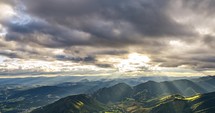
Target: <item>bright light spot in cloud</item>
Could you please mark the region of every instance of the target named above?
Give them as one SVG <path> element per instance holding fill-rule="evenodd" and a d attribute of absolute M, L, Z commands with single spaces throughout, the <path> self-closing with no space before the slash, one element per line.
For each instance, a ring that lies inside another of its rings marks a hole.
<path fill-rule="evenodd" d="M 178 23 L 185 23 L 190 22 L 192 18 L 190 17 L 184 17 L 182 18 L 178 17 L 174 18 L 173 16 L 173 19 Z"/>
<path fill-rule="evenodd" d="M 177 40 L 172 40 L 168 42 L 170 43 L 169 44 L 172 46 L 182 46 L 183 44 L 181 41 Z"/>
<path fill-rule="evenodd" d="M 132 53 L 128 55 L 128 59 L 129 61 L 134 63 L 143 62 L 148 63 L 150 60 L 151 59 L 147 56 L 136 53 Z"/>
<path fill-rule="evenodd" d="M 142 71 L 147 70 L 151 67 L 149 64 L 146 64 L 150 62 L 150 58 L 148 56 L 136 53 L 132 53 L 128 55 L 127 59 L 122 59 L 119 64 L 116 65 L 116 66 L 119 70 L 121 72 L 138 71 Z"/>
<path fill-rule="evenodd" d="M 213 33 L 210 28 L 196 28 L 196 30 L 199 34 L 203 35 L 207 35 Z"/>
<path fill-rule="evenodd" d="M 0 63 L 5 62 L 3 61 L 7 59 L 7 58 L 3 56 L 0 56 Z"/>
<path fill-rule="evenodd" d="M 16 15 L 16 14 L 12 7 L 8 5 L 4 4 L 0 4 L 0 8 L 1 12 L 0 15 L 0 19 L 6 19 L 11 17 L 15 15 Z"/>
<path fill-rule="evenodd" d="M 141 71 L 142 72 L 151 70 L 153 68 L 152 66 L 148 64 L 151 60 L 149 57 L 143 54 L 135 53 L 130 53 L 130 54 L 118 56 L 101 56 L 97 58 L 98 62 L 106 63 L 109 64 L 113 65 L 116 70 L 118 70 L 118 72 L 121 72 L 125 74 L 129 74 L 126 72 L 137 72 Z M 127 73 L 124 73 L 125 72 Z"/>
<path fill-rule="evenodd" d="M 64 50 L 62 49 L 57 49 L 53 52 L 55 55 L 64 54 Z"/>
<path fill-rule="evenodd" d="M 117 29 L 113 29 L 113 32 L 115 36 L 117 36 L 121 35 L 121 31 Z"/>
<path fill-rule="evenodd" d="M 6 27 L 5 29 L 0 23 L 0 36 L 5 36 L 7 33 Z"/>

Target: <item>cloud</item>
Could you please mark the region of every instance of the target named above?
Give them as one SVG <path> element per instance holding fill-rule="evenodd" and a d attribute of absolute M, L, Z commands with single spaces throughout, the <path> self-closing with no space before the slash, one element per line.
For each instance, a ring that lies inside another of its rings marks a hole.
<path fill-rule="evenodd" d="M 0 55 L 9 57 L 10 58 L 21 58 L 21 56 L 13 52 L 9 51 L 0 51 Z"/>
<path fill-rule="evenodd" d="M 76 62 L 94 62 L 95 60 L 95 58 L 91 56 L 83 57 L 85 58 L 79 57 L 74 57 L 62 55 L 57 55 L 56 58 L 58 60 L 64 60 L 68 61 L 68 60 Z"/>
<path fill-rule="evenodd" d="M 65 1 L 50 0 L 42 1 L 26 0 L 19 3 L 26 6 L 26 10 L 24 10 L 20 13 L 29 13 L 29 15 L 33 17 L 31 19 L 25 26 L 15 23 L 9 23 L 8 28 L 12 34 L 7 35 L 7 40 L 17 40 L 12 37 L 20 38 L 26 40 L 23 36 L 19 36 L 19 34 L 29 33 L 44 37 L 48 35 L 48 39 L 46 41 L 50 40 L 52 44 L 45 44 L 45 46 L 53 47 L 50 45 L 63 46 L 86 45 L 95 46 L 99 46 L 103 45 L 110 46 L 122 46 L 130 44 L 136 44 L 142 42 L 143 38 L 154 37 L 178 36 L 182 37 L 186 37 L 194 35 L 193 31 L 189 29 L 189 26 L 179 24 L 169 17 L 169 15 L 165 13 L 167 2 L 168 1 L 164 0 L 162 4 L 160 1 L 150 1 L 140 0 L 134 1 L 128 0 L 124 1 L 120 0 L 121 1 L 94 0 L 90 1 L 80 0 L 81 1 L 73 0 L 63 0 Z M 34 17 L 40 18 L 45 20 L 45 22 L 38 22 L 34 20 Z M 47 5 L 51 3 L 53 5 Z M 38 32 L 40 34 L 34 34 Z M 42 44 L 38 41 L 37 43 Z"/>
<path fill-rule="evenodd" d="M 214 38 L 215 23 L 213 20 L 215 15 L 213 14 L 214 10 L 213 4 L 215 3 L 213 0 L 198 1 L 194 0 L 179 0 L 177 1 L 165 0 L 81 0 L 19 0 L 15 1 L 11 0 L 4 0 L 0 2 L 0 9 L 6 7 L 6 11 L 0 14 L 0 54 L 12 59 L 16 58 L 26 60 L 58 61 L 65 62 L 78 63 L 83 66 L 88 65 L 92 65 L 98 68 L 114 69 L 118 62 L 102 62 L 98 60 L 103 57 L 109 57 L 125 59 L 125 57 L 134 52 L 149 56 L 151 60 L 151 66 L 170 67 L 179 68 L 188 67 L 194 70 L 202 70 L 213 69 L 214 66 L 210 63 L 214 62 L 214 52 L 213 48 L 215 43 Z M 136 67 L 144 71 L 149 71 L 143 67 Z"/>
<path fill-rule="evenodd" d="M 208 35 L 204 37 L 203 42 L 210 47 L 213 48 L 215 47 L 215 37 L 213 36 Z"/>

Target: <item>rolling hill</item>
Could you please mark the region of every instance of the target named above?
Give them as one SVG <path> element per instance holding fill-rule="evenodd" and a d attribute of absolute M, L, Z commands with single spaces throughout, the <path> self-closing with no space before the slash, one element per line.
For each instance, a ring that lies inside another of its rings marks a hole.
<path fill-rule="evenodd" d="M 33 111 L 32 113 L 91 113 L 96 112 L 96 113 L 103 109 L 104 109 L 103 105 L 97 101 L 86 95 L 83 94 L 79 95 L 71 96 L 61 99 L 58 101 L 54 103 L 38 109 Z"/>
<path fill-rule="evenodd" d="M 30 113 L 168 113 L 181 113 L 214 113 L 215 107 L 215 92 L 212 93 L 204 94 L 199 94 L 194 96 L 188 97 L 184 97 L 180 95 L 172 95 L 164 96 L 160 98 L 156 98 L 145 101 L 140 102 L 133 100 L 135 99 L 129 98 L 125 99 L 125 100 L 110 104 L 102 104 L 93 98 L 93 97 L 85 95 L 80 95 L 72 96 L 61 99 L 58 101 L 54 103 L 41 108 L 37 109 Z"/>
<path fill-rule="evenodd" d="M 118 84 L 117 84 L 111 87 L 107 88 L 103 88 L 94 93 L 93 96 L 95 99 L 101 102 L 107 104 L 105 103 L 112 102 L 117 102 L 129 97 L 132 96 L 133 92 L 133 89 L 128 85 L 124 83 L 120 83 Z"/>
<path fill-rule="evenodd" d="M 209 93 L 215 91 L 214 83 L 215 79 L 214 77 L 208 76 L 209 77 L 204 77 L 196 79 L 186 80 L 188 79 L 183 79 L 179 80 L 158 82 L 152 81 L 145 82 L 134 86 L 131 86 L 124 83 L 117 83 L 120 82 L 116 80 L 110 81 L 95 81 L 83 80 L 79 82 L 67 82 L 59 84 L 52 86 L 42 86 L 34 88 L 28 88 L 23 90 L 19 88 L 18 90 L 14 89 L 8 89 L 2 90 L 1 94 L 0 107 L 0 112 L 5 113 L 16 113 L 37 108 L 51 103 L 67 96 L 71 95 L 84 94 L 88 95 L 91 99 L 95 100 L 100 103 L 102 103 L 105 107 L 111 109 L 105 109 L 102 111 L 116 111 L 114 110 L 120 111 L 124 113 L 125 111 L 132 112 L 148 112 L 152 110 L 148 108 L 156 106 L 161 102 L 155 100 L 171 95 L 180 95 L 184 97 L 188 97 L 196 95 L 201 94 Z M 177 100 L 181 103 L 188 103 L 185 101 Z M 172 106 L 172 104 L 170 103 L 167 105 Z M 176 100 L 175 103 L 179 103 Z M 126 110 L 123 108 L 129 108 Z"/>
<path fill-rule="evenodd" d="M 179 94 L 185 96 L 191 96 L 200 93 L 209 93 L 206 90 L 195 83 L 189 80 L 183 79 L 182 80 L 168 81 L 163 82 L 159 82 L 149 81 L 138 85 L 133 87 L 134 91 L 134 98 L 138 100 L 141 99 L 146 99 L 159 97 L 167 95 L 175 94 Z"/>

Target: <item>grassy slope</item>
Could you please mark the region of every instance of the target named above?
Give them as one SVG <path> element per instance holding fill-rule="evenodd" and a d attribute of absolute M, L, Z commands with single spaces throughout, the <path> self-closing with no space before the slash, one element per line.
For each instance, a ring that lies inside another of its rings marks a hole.
<path fill-rule="evenodd" d="M 209 94 L 197 95 L 191 97 L 183 98 L 177 98 L 171 101 L 164 103 L 163 103 L 152 109 L 151 113 L 166 113 L 167 110 L 168 112 L 169 113 L 214 113 L 215 107 L 215 93 L 207 93 Z"/>
<path fill-rule="evenodd" d="M 58 101 L 52 104 L 46 106 L 39 109 L 34 110 L 32 113 L 90 113 L 97 112 L 103 109 L 104 109 L 103 105 L 95 100 L 88 96 L 83 94 L 84 95 L 79 95 L 71 96 L 61 99 Z"/>
<path fill-rule="evenodd" d="M 105 112 L 120 113 L 168 113 L 182 113 L 213 113 L 215 104 L 215 93 L 210 93 L 201 95 L 199 94 L 189 97 L 184 97 L 177 94 L 173 95 L 163 96 L 161 97 L 159 96 L 152 98 L 145 99 L 145 98 L 137 100 L 137 99 L 132 97 L 131 95 L 134 90 L 132 88 L 125 84 L 118 84 L 116 85 L 108 88 L 104 88 L 96 92 L 93 96 L 81 95 L 72 96 L 65 98 L 61 99 L 58 101 L 54 103 L 44 107 L 36 110 L 32 113 L 84 113 L 102 112 L 101 113 Z M 154 84 L 156 83 L 151 83 L 148 85 Z M 105 104 L 98 103 L 101 102 Z M 140 87 L 143 88 L 145 87 Z"/>

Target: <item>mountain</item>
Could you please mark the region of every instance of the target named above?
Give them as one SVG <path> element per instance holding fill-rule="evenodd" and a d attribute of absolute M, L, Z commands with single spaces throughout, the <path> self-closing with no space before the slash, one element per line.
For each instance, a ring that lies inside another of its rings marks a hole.
<path fill-rule="evenodd" d="M 2 113 L 18 113 L 24 111 L 24 110 L 34 108 L 40 106 L 49 104 L 61 98 L 66 94 L 73 94 L 69 92 L 69 90 L 55 86 L 41 86 L 43 87 L 38 87 L 30 89 L 24 90 L 16 91 L 16 93 L 9 94 L 6 98 L 1 101 L 0 102 L 0 108 Z"/>
<path fill-rule="evenodd" d="M 206 89 L 204 90 L 207 90 L 209 92 L 213 92 L 215 88 L 215 76 L 204 76 L 206 77 L 195 78 L 197 79 L 192 79 L 190 80 L 202 87 Z"/>
<path fill-rule="evenodd" d="M 124 83 L 121 83 L 117 84 L 111 87 L 107 88 L 103 88 L 94 93 L 93 96 L 95 99 L 103 103 L 113 102 L 117 102 L 122 100 L 128 97 L 132 96 L 133 92 L 133 89 L 128 85 Z"/>
<path fill-rule="evenodd" d="M 40 85 L 45 86 L 49 86 L 66 83 L 83 82 L 92 81 L 90 82 L 97 81 L 103 81 L 101 82 L 113 81 L 118 83 L 122 83 L 123 82 L 132 86 L 134 86 L 141 83 L 146 82 L 150 80 L 159 82 L 163 81 L 167 81 L 181 79 L 190 79 L 193 77 L 177 77 L 159 76 L 141 76 L 137 77 L 119 76 L 112 77 L 98 76 L 59 76 L 55 77 L 36 77 L 18 78 L 0 78 L 0 86 L 5 85 L 13 85 L 11 84 L 18 85 L 31 86 Z"/>
<path fill-rule="evenodd" d="M 153 108 L 150 113 L 166 113 L 168 110 L 168 113 L 214 113 L 215 109 L 215 92 L 206 94 L 199 95 L 201 94 L 190 97 L 184 98 L 186 97 L 180 98 L 175 98 L 172 100 L 165 103 L 160 104 L 160 105 Z"/>
<path fill-rule="evenodd" d="M 51 103 L 57 100 L 66 96 L 88 92 L 89 95 L 93 92 L 96 92 L 91 95 L 94 95 L 93 99 L 97 99 L 103 103 L 120 101 L 125 98 L 130 96 L 132 92 L 132 88 L 128 85 L 123 83 L 116 84 L 116 82 L 114 81 L 102 82 L 96 81 L 92 82 L 86 81 L 81 81 L 83 82 L 72 83 L 68 82 L 68 83 L 59 84 L 55 86 L 44 86 L 23 90 L 18 91 L 15 93 L 8 95 L 7 99 L 0 101 L 0 112 L 7 113 L 16 113 L 24 111 L 26 109 L 30 109 L 28 110 L 34 109 L 37 107 L 43 106 Z M 106 86 L 107 88 L 102 88 Z M 97 91 L 94 90 L 99 90 Z"/>
<path fill-rule="evenodd" d="M 186 97 L 195 95 L 200 94 L 208 93 L 214 91 L 215 91 L 215 84 L 212 82 L 215 82 L 215 77 L 209 76 L 207 77 L 196 78 L 190 80 L 184 79 L 169 81 L 158 82 L 150 81 L 144 82 L 134 86 L 138 82 L 129 82 L 133 85 L 128 85 L 126 79 L 108 80 L 102 79 L 102 81 L 91 81 L 87 79 L 83 79 L 78 82 L 67 82 L 58 84 L 51 86 L 46 86 L 26 87 L 21 85 L 15 86 L 17 85 L 6 85 L 0 86 L 1 91 L 0 92 L 0 112 L 5 113 L 16 113 L 37 108 L 41 106 L 44 106 L 67 96 L 72 95 L 85 94 L 90 95 L 90 98 L 106 105 L 104 106 L 111 109 L 104 109 L 106 111 L 117 110 L 125 113 L 125 108 L 129 108 L 128 112 L 142 112 L 151 111 L 147 108 L 150 107 L 155 106 L 155 102 L 157 105 L 160 101 L 153 102 L 157 99 L 159 100 L 160 98 L 171 95 L 181 95 Z M 127 83 L 118 83 L 123 80 Z M 142 77 L 140 81 L 144 81 Z M 130 81 L 137 81 L 134 79 Z M 115 105 L 117 106 L 112 106 L 111 104 Z M 118 105 L 118 103 L 123 105 Z"/>
<path fill-rule="evenodd" d="M 190 104 L 192 105 L 191 107 L 194 112 L 199 113 L 203 113 L 201 112 L 208 113 L 214 113 L 215 109 L 215 97 L 214 99 L 215 95 L 215 92 L 211 92 L 213 93 L 209 93 L 201 95 L 197 95 L 196 98 L 191 101 Z M 194 97 L 195 97 L 194 95 L 193 99 Z"/>
<path fill-rule="evenodd" d="M 138 85 L 133 87 L 134 91 L 134 97 L 136 100 L 143 99 L 147 99 L 159 97 L 167 95 L 178 94 L 185 96 L 191 96 L 200 93 L 207 93 L 207 91 L 206 90 L 195 83 L 189 80 L 183 79 L 179 80 L 169 81 L 162 82 L 159 82 L 149 81 Z"/>
<path fill-rule="evenodd" d="M 34 85 L 54 85 L 66 82 L 78 82 L 82 80 L 87 79 L 91 81 L 96 81 L 102 79 L 102 77 L 96 76 L 89 76 L 91 77 L 87 76 L 58 76 L 56 77 L 35 77 L 19 78 L 0 78 L 0 85 L 8 85 L 12 84 L 27 85 L 31 86 Z"/>
<path fill-rule="evenodd" d="M 189 97 L 185 97 L 180 95 L 171 95 L 165 96 L 158 98 L 150 99 L 146 101 L 138 102 L 131 98 L 128 98 L 122 101 L 116 102 L 118 103 L 106 104 L 102 104 L 93 98 L 93 97 L 85 95 L 79 95 L 71 96 L 61 99 L 58 101 L 52 104 L 42 107 L 31 112 L 32 113 L 214 113 L 215 107 L 215 92 L 211 93 L 205 94 L 200 94 L 193 96 Z"/>
<path fill-rule="evenodd" d="M 96 112 L 96 113 L 101 110 L 104 109 L 103 105 L 97 101 L 91 98 L 91 97 L 84 94 L 82 94 L 80 95 L 70 96 L 59 100 L 59 101 L 56 102 L 47 106 L 37 109 L 31 112 L 32 113 L 91 113 Z"/>
<path fill-rule="evenodd" d="M 200 94 L 204 93 L 208 93 L 206 90 L 195 83 L 189 80 L 183 79 L 179 80 L 169 81 L 162 82 L 159 82 L 149 81 L 138 85 L 133 87 L 133 88 L 128 85 L 124 83 L 121 83 L 108 88 L 106 88 L 106 87 L 99 90 L 93 94 L 93 97 L 99 101 L 103 103 L 114 102 L 120 101 L 126 98 L 132 97 L 133 98 L 137 100 L 142 100 L 160 97 L 168 95 L 179 94 L 185 96 L 190 96 L 195 95 L 200 93 Z"/>
<path fill-rule="evenodd" d="M 104 87 L 110 87 L 118 83 L 115 81 L 89 81 L 85 79 L 79 82 L 67 82 L 51 86 L 41 86 L 30 88 L 18 89 L 15 87 L 9 87 L 10 85 L 6 87 L 2 87 L 2 89 L 0 92 L 0 112 L 7 113 L 16 113 L 24 111 L 27 109 L 34 109 L 37 107 L 43 106 L 48 104 L 53 103 L 53 102 L 70 95 L 85 94 L 85 93 L 90 94 Z"/>
<path fill-rule="evenodd" d="M 22 99 L 14 102 L 20 102 L 19 107 L 22 108 L 35 107 L 48 104 L 58 99 L 60 99 L 60 97 L 62 97 L 66 94 L 72 94 L 69 90 L 62 88 L 54 86 L 41 86 L 43 87 L 39 87 L 26 90 L 18 92 L 10 96 L 9 96 L 7 100 L 15 100 L 20 98 Z M 11 103 L 12 105 L 12 102 Z M 30 103 L 32 104 L 29 104 Z"/>

